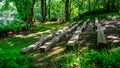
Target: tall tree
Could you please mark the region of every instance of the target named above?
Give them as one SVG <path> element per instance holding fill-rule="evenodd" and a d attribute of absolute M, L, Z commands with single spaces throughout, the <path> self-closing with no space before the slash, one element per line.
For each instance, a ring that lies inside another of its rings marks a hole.
<path fill-rule="evenodd" d="M 30 8 L 31 12 L 30 10 L 30 16 L 29 14 L 30 17 L 30 21 L 32 25 L 33 23 L 34 12 L 34 8 L 35 2 L 37 0 L 32 0 L 32 2 L 30 3 L 32 3 Z"/>
<path fill-rule="evenodd" d="M 42 17 L 42 21 L 43 23 L 46 19 L 46 14 L 47 16 L 46 11 L 46 0 L 41 0 L 41 7 L 42 13 L 41 11 Z"/>
<path fill-rule="evenodd" d="M 48 16 L 50 20 L 50 14 L 51 14 L 50 10 L 51 6 L 51 0 L 49 0 L 48 5 L 49 7 L 48 12 Z"/>
<path fill-rule="evenodd" d="M 88 5 L 89 3 L 88 7 L 88 11 L 91 12 L 91 5 L 90 0 L 88 0 Z"/>
<path fill-rule="evenodd" d="M 65 5 L 65 15 L 66 13 L 65 17 L 66 21 L 70 20 L 70 16 L 69 7 L 70 1 L 68 0 L 66 0 Z"/>

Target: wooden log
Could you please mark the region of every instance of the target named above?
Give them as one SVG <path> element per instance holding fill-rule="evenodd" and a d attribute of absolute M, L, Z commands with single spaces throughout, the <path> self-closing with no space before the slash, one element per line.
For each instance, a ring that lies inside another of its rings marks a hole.
<path fill-rule="evenodd" d="M 73 26 L 68 30 L 67 31 L 68 34 L 70 34 L 75 30 L 77 29 L 78 25 L 79 24 L 76 24 Z"/>
<path fill-rule="evenodd" d="M 82 25 L 83 20 L 82 20 L 78 22 L 79 27 L 81 25 Z"/>
<path fill-rule="evenodd" d="M 66 49 L 69 50 L 69 49 L 73 49 L 77 43 L 77 42 L 79 39 L 80 35 L 82 31 L 85 27 L 87 23 L 88 22 L 84 22 L 82 26 L 80 27 L 82 28 L 78 27 L 77 29 L 74 33 L 70 40 L 68 41 Z"/>
<path fill-rule="evenodd" d="M 55 36 L 59 36 L 57 35 L 64 33 L 67 29 L 68 31 L 69 27 L 64 27 L 63 29 L 59 30 L 53 34 L 55 34 Z"/>
<path fill-rule="evenodd" d="M 28 47 L 21 50 L 21 54 L 24 54 L 29 53 L 37 49 L 38 48 L 40 48 L 38 47 L 44 44 L 44 43 L 48 41 L 54 37 L 53 34 L 51 34 L 46 37 L 44 37 L 40 38 L 40 40 L 34 44 L 33 44 Z"/>
<path fill-rule="evenodd" d="M 85 31 L 86 26 L 89 20 L 90 19 L 86 20 L 83 24 L 81 28 L 83 33 L 84 30 Z"/>
<path fill-rule="evenodd" d="M 42 52 L 46 52 L 47 51 L 53 46 L 59 42 L 60 40 L 64 39 L 66 33 L 62 33 L 64 34 L 60 34 L 60 35 L 53 38 L 53 39 L 46 43 L 42 46 L 40 48 L 41 53 Z"/>
<path fill-rule="evenodd" d="M 79 38 L 79 36 L 82 30 L 81 31 L 80 27 L 78 27 L 71 39 L 68 41 L 66 49 L 68 50 L 74 47 L 76 44 Z"/>
<path fill-rule="evenodd" d="M 99 23 L 98 19 L 96 18 L 95 24 L 97 27 L 97 46 L 101 45 L 99 44 L 106 45 L 107 43 L 107 41 L 105 37 L 104 30 L 103 32 L 102 27 Z"/>
<path fill-rule="evenodd" d="M 73 23 L 68 27 L 70 28 L 76 24 L 77 23 Z"/>
<path fill-rule="evenodd" d="M 55 37 L 44 45 L 40 47 L 40 51 L 45 52 L 47 51 L 58 42 L 59 42 L 63 39 L 64 41 L 65 37 L 65 33 L 60 34 L 62 35 L 58 34 L 60 35 Z"/>
<path fill-rule="evenodd" d="M 29 52 L 33 51 L 33 48 L 31 47 L 26 47 L 28 48 L 25 48 L 19 52 L 24 55 L 25 54 L 29 53 Z"/>
<path fill-rule="evenodd" d="M 65 36 L 68 34 L 68 33 L 74 31 L 72 30 L 76 30 L 75 29 L 78 25 L 79 24 L 75 24 L 75 25 L 61 33 L 57 36 L 56 36 L 51 40 L 46 43 L 42 46 L 40 48 L 41 53 L 42 52 L 46 52 L 47 51 L 53 46 L 57 44 L 57 43 L 62 41 L 68 38 L 68 37 Z"/>

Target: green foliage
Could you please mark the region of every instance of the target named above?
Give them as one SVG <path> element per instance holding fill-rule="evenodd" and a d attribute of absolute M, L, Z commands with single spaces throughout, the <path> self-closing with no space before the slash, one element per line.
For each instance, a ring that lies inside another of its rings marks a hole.
<path fill-rule="evenodd" d="M 36 67 L 32 64 L 33 60 L 33 59 L 28 56 L 24 56 L 13 54 L 15 53 L 11 53 L 7 52 L 9 53 L 4 52 L 0 52 L 0 56 L 3 56 L 1 57 L 0 58 L 0 68 L 34 68 Z"/>
<path fill-rule="evenodd" d="M 15 32 L 19 29 L 17 28 L 22 28 L 27 26 L 27 23 L 14 22 L 10 22 L 6 25 L 0 25 L 0 31 L 2 31 L 7 30 L 5 31 L 10 31 L 10 30 Z"/>
<path fill-rule="evenodd" d="M 120 61 L 119 63 L 120 59 L 120 53 L 119 55 L 120 51 L 120 50 L 113 52 L 107 52 L 107 51 L 103 49 L 103 50 L 99 52 L 94 50 L 87 51 L 81 52 L 82 51 L 77 52 L 79 51 L 75 52 L 68 53 L 67 52 L 68 56 L 63 58 L 58 62 L 57 67 L 60 68 L 60 67 L 65 68 L 77 67 L 82 68 L 115 68 L 113 67 L 118 68 L 120 67 Z"/>

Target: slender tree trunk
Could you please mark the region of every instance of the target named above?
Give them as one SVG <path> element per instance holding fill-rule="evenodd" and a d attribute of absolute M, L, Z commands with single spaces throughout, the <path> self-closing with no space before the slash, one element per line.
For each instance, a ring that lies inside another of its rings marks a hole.
<path fill-rule="evenodd" d="M 32 0 L 32 2 L 30 10 L 31 10 L 30 17 L 30 24 L 33 25 L 34 12 L 34 8 L 35 2 L 37 0 Z"/>
<path fill-rule="evenodd" d="M 47 16 L 46 11 L 46 0 L 41 0 L 41 4 L 42 16 L 42 21 L 43 23 L 46 19 L 46 14 Z"/>
<path fill-rule="evenodd" d="M 69 6 L 69 0 L 66 0 L 65 5 L 65 13 L 66 13 L 65 17 L 66 19 L 66 23 L 69 19 L 70 21 L 70 17 Z"/>
<path fill-rule="evenodd" d="M 51 17 L 50 15 L 52 13 L 50 11 L 51 7 L 50 3 L 51 5 L 51 0 L 49 0 L 48 4 L 49 6 L 48 13 L 49 21 Z"/>
<path fill-rule="evenodd" d="M 88 10 L 91 14 L 91 7 L 90 0 L 88 0 L 88 5 L 89 3 L 88 8 Z"/>

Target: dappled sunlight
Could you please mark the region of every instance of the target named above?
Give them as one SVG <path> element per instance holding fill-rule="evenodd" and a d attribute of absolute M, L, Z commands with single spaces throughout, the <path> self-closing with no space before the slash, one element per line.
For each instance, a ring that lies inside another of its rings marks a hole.
<path fill-rule="evenodd" d="M 7 42 L 7 44 L 11 47 L 15 45 L 14 42 Z"/>
<path fill-rule="evenodd" d="M 55 21 L 50 22 L 52 21 L 48 21 L 44 24 L 53 24 L 57 23 L 59 22 Z"/>
<path fill-rule="evenodd" d="M 26 35 L 15 35 L 15 37 L 27 38 L 28 37 L 33 37 L 47 33 L 51 33 L 51 31 L 49 30 L 47 30 L 43 32 L 39 32 Z"/>
<path fill-rule="evenodd" d="M 61 47 L 58 47 L 53 49 L 55 49 L 55 51 L 50 53 L 45 57 L 51 57 L 53 55 L 58 54 L 65 50 L 65 49 Z"/>
<path fill-rule="evenodd" d="M 53 62 L 54 61 L 55 62 L 59 60 L 61 58 L 65 56 L 64 51 L 65 49 L 64 44 L 65 46 L 65 42 L 61 42 L 63 43 L 58 43 L 55 47 L 51 48 L 51 50 L 47 52 L 43 53 L 37 53 L 33 54 L 33 57 L 36 57 L 36 61 L 35 59 L 36 62 L 35 62 L 37 66 L 42 65 L 42 66 L 45 65 L 49 64 L 49 62 Z M 47 60 L 49 61 L 46 61 Z"/>
<path fill-rule="evenodd" d="M 115 23 L 118 25 L 120 25 L 120 22 Z"/>
<path fill-rule="evenodd" d="M 115 28 L 115 25 L 105 25 L 105 28 L 109 28 L 110 27 Z"/>
<path fill-rule="evenodd" d="M 104 30 L 105 32 L 108 43 L 112 42 L 113 43 L 118 43 L 116 44 L 120 43 L 120 36 L 119 31 L 120 33 L 119 26 L 120 23 L 118 18 L 118 21 L 117 18 L 112 19 L 114 18 L 111 19 L 110 21 L 109 19 L 107 20 L 102 21 L 102 25 L 105 24 L 103 27 L 104 28 L 106 28 L 106 30 Z"/>
<path fill-rule="evenodd" d="M 120 39 L 118 36 L 110 35 L 106 37 L 109 39 Z"/>
<path fill-rule="evenodd" d="M 88 50 L 90 48 L 87 46 L 86 47 L 82 47 L 81 50 L 81 51 Z"/>
<path fill-rule="evenodd" d="M 55 55 L 58 55 L 65 50 L 65 48 L 58 46 L 55 47 L 51 49 L 53 50 L 44 55 L 44 54 L 43 52 L 44 57 L 41 57 L 37 59 L 38 62 L 46 59 L 51 57 Z M 43 53 L 39 54 L 35 54 L 34 57 L 36 57 L 42 54 Z"/>
<path fill-rule="evenodd" d="M 120 40 L 113 40 L 113 43 L 120 43 Z"/>
<path fill-rule="evenodd" d="M 2 49 L 3 48 L 0 48 L 0 52 Z"/>
<path fill-rule="evenodd" d="M 115 53 L 116 51 L 120 50 L 120 47 L 116 47 L 118 48 L 113 48 L 109 51 L 112 52 L 114 51 Z"/>
<path fill-rule="evenodd" d="M 10 46 L 14 46 L 14 44 L 10 44 Z"/>
<path fill-rule="evenodd" d="M 119 18 L 117 16 L 113 16 L 112 19 L 112 20 L 116 20 L 116 18 Z"/>
<path fill-rule="evenodd" d="M 113 43 L 120 43 L 120 37 L 118 36 L 112 35 L 111 35 L 107 36 L 108 41 L 109 40 L 112 40 Z"/>

